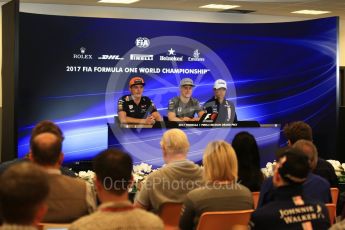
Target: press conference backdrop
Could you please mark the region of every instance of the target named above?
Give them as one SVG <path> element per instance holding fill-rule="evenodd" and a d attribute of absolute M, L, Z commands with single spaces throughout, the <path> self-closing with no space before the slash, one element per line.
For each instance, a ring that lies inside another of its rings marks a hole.
<path fill-rule="evenodd" d="M 230 24 L 94 18 L 54 16 L 20 13 L 20 48 L 18 144 L 18 157 L 23 156 L 29 149 L 28 142 L 31 129 L 39 120 L 48 119 L 59 124 L 65 133 L 66 139 L 64 146 L 65 160 L 70 161 L 90 159 L 101 150 L 107 148 L 107 123 L 113 123 L 117 112 L 117 100 L 123 95 L 128 94 L 128 80 L 134 76 L 142 76 L 146 82 L 144 94 L 152 99 L 162 115 L 166 116 L 169 99 L 179 94 L 178 82 L 185 77 L 191 77 L 196 85 L 193 94 L 202 104 L 213 96 L 212 86 L 215 80 L 220 78 L 226 80 L 228 85 L 227 98 L 235 103 L 238 120 L 254 120 L 264 124 L 284 124 L 291 121 L 304 120 L 313 127 L 316 141 L 322 155 L 329 157 L 335 154 L 336 138 L 336 112 L 337 30 L 338 18 L 329 18 L 299 22 L 256 24 Z M 129 141 L 121 146 L 134 146 L 136 149 L 124 148 L 141 161 L 149 161 L 162 155 L 159 149 L 148 157 L 142 157 L 138 150 L 145 151 L 145 142 L 155 140 L 159 142 L 161 136 L 152 131 L 152 135 L 142 135 L 139 128 L 133 132 Z M 193 145 L 215 139 L 227 139 L 229 132 L 236 132 L 236 129 L 227 129 L 223 136 L 209 135 L 209 130 L 194 128 L 188 131 L 198 135 L 192 135 L 190 140 Z M 271 143 L 279 142 L 279 133 L 273 137 L 263 136 L 255 136 Z M 199 150 L 198 159 L 202 158 L 202 149 Z M 281 139 L 279 144 L 283 145 L 285 140 Z"/>

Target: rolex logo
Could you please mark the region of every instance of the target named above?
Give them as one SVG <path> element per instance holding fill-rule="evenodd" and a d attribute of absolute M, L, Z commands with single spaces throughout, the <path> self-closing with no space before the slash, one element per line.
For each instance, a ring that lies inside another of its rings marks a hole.
<path fill-rule="evenodd" d="M 88 54 L 86 54 L 86 49 L 85 47 L 81 47 L 80 50 L 80 54 L 73 54 L 73 58 L 76 59 L 92 59 L 92 55 Z"/>
<path fill-rule="evenodd" d="M 81 47 L 80 50 L 81 54 L 85 54 L 86 50 L 86 48 L 85 47 Z"/>

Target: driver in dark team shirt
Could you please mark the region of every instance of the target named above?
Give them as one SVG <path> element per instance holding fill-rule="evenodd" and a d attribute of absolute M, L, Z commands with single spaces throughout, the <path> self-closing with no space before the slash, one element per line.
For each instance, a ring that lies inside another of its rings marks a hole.
<path fill-rule="evenodd" d="M 214 119 L 216 123 L 236 123 L 237 121 L 237 117 L 234 104 L 230 101 L 226 100 L 225 95 L 226 95 L 227 87 L 226 81 L 222 80 L 223 79 L 219 79 L 215 81 L 214 86 L 214 97 L 213 97 L 205 103 L 203 108 L 207 115 Z"/>
<path fill-rule="evenodd" d="M 160 115 L 151 99 L 149 97 L 143 96 L 143 92 L 145 84 L 143 78 L 139 77 L 133 77 L 129 82 L 129 89 L 131 93 L 130 95 L 126 95 L 121 97 L 118 101 L 118 116 L 121 123 L 125 123 L 148 124 L 153 124 L 157 121 L 162 121 L 161 115 Z"/>

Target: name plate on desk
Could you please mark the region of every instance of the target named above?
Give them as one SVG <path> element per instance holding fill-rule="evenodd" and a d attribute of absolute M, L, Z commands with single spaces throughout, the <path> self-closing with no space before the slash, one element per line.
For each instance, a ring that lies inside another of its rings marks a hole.
<path fill-rule="evenodd" d="M 177 123 L 173 123 L 167 124 L 167 127 L 180 127 L 178 128 L 184 127 L 189 128 L 187 127 L 196 128 L 223 128 L 242 127 L 260 127 L 260 125 L 255 123 L 256 124 L 248 123 L 207 123 L 189 122 L 175 122 Z"/>
<path fill-rule="evenodd" d="M 153 126 L 154 125 L 142 124 L 120 124 L 120 128 L 152 128 Z"/>

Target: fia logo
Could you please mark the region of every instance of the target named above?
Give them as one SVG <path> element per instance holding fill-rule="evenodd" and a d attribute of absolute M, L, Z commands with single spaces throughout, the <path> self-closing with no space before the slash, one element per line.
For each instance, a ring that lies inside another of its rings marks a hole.
<path fill-rule="evenodd" d="M 140 48 L 146 48 L 150 46 L 150 40 L 148 38 L 144 37 L 138 37 L 135 42 L 136 46 Z"/>
<path fill-rule="evenodd" d="M 129 109 L 133 109 L 133 105 L 129 105 Z"/>

